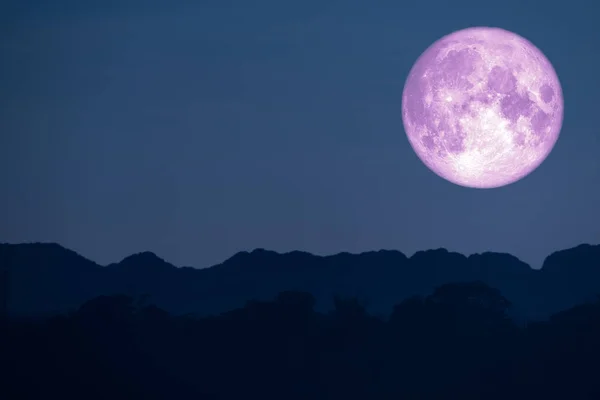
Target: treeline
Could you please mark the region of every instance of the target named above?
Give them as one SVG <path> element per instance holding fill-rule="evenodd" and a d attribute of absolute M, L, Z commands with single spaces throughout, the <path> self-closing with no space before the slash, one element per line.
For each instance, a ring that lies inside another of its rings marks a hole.
<path fill-rule="evenodd" d="M 370 315 L 357 299 L 335 299 L 335 309 L 327 315 L 314 311 L 314 298 L 304 292 L 283 292 L 272 302 L 250 302 L 245 307 L 215 317 L 173 316 L 142 300 L 123 296 L 100 297 L 86 303 L 74 313 L 41 321 L 4 319 L 0 331 L 2 370 L 0 399 L 217 399 L 306 400 L 451 399 L 569 399 L 600 399 L 600 301 L 590 302 L 555 315 L 548 321 L 517 325 L 507 316 L 511 304 L 498 291 L 479 282 L 442 285 L 429 296 L 410 298 L 397 305 L 390 317 L 385 319 Z"/>

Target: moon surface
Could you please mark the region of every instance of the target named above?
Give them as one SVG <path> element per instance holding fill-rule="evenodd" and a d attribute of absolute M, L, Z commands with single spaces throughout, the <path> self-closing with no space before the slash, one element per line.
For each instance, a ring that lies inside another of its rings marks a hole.
<path fill-rule="evenodd" d="M 454 32 L 436 41 L 419 58 L 411 69 L 403 90 L 402 107 L 403 124 L 411 145 L 424 164 L 439 176 L 458 185 L 475 188 L 496 188 L 515 182 L 532 172 L 546 159 L 557 141 L 563 122 L 563 98 L 561 86 L 555 71 L 548 59 L 531 42 L 516 34 L 499 28 L 477 27 Z"/>

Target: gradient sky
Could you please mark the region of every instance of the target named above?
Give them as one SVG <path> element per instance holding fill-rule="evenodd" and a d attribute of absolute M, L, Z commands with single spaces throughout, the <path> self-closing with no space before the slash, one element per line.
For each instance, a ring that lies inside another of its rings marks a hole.
<path fill-rule="evenodd" d="M 178 265 L 210 266 L 238 252 L 259 247 L 280 251 L 304 250 L 319 254 L 389 248 L 410 254 L 418 250 L 441 247 L 465 253 L 491 251 L 510 252 L 537 268 L 550 252 L 585 242 L 600 243 L 600 29 L 597 25 L 600 3 L 592 0 L 551 1 L 459 1 L 257 0 L 150 1 L 12 0 L 0 7 L 0 183 L 0 242 L 55 241 L 101 263 L 114 262 L 131 253 L 150 250 Z M 553 62 L 565 94 L 565 118 L 561 136 L 547 160 L 527 178 L 500 189 L 480 190 L 455 186 L 430 172 L 413 153 L 401 124 L 401 93 L 407 74 L 421 52 L 443 35 L 470 26 L 495 26 L 516 32 L 532 41 Z"/>

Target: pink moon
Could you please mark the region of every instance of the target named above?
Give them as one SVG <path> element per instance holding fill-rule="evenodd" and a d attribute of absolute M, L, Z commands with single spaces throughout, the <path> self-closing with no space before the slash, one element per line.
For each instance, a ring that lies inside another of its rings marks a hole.
<path fill-rule="evenodd" d="M 442 178 L 461 186 L 476 188 L 496 188 L 516 182 L 529 174 L 543 162 L 552 150 L 559 136 L 563 119 L 563 98 L 561 86 L 554 68 L 541 51 L 530 42 L 517 34 L 499 28 L 477 27 L 457 31 L 441 38 L 426 49 L 413 66 L 405 83 L 402 100 L 402 120 L 411 146 L 425 165 Z"/>

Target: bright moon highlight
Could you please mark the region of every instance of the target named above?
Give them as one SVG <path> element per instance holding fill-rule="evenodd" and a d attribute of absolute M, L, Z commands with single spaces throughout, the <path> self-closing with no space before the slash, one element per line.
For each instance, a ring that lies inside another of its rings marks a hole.
<path fill-rule="evenodd" d="M 402 110 L 403 123 L 411 145 L 424 164 L 439 176 L 458 185 L 475 188 L 496 188 L 518 181 L 536 169 L 549 155 L 559 136 L 563 119 L 563 94 L 557 75 L 550 62 L 537 47 L 519 35 L 499 28 L 477 27 L 454 32 L 433 43 L 418 59 L 411 70 L 403 89 Z"/>

